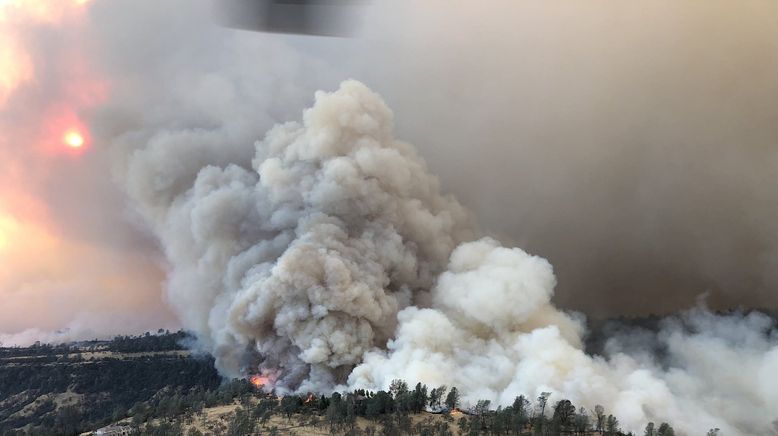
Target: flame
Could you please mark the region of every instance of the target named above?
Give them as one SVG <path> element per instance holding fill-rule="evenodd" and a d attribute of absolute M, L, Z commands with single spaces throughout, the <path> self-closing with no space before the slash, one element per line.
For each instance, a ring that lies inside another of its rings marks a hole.
<path fill-rule="evenodd" d="M 268 376 L 258 375 L 251 375 L 249 379 L 250 383 L 256 387 L 257 388 L 261 388 L 265 386 L 269 386 L 270 384 L 270 379 Z"/>
<path fill-rule="evenodd" d="M 309 392 L 305 401 L 304 402 L 305 404 L 309 404 L 316 400 L 316 396 L 313 393 Z"/>

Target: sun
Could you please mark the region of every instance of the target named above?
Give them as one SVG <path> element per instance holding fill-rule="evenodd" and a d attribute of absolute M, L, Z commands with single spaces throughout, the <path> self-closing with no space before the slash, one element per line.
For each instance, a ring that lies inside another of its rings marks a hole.
<path fill-rule="evenodd" d="M 76 130 L 71 129 L 66 132 L 63 137 L 64 144 L 73 149 L 78 149 L 84 146 L 85 142 L 84 136 Z"/>

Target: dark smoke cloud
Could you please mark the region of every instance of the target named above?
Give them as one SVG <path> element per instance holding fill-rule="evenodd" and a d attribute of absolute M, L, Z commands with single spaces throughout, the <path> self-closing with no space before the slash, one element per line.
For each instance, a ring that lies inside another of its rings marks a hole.
<path fill-rule="evenodd" d="M 390 2 L 377 12 L 386 27 L 373 28 L 372 34 L 386 42 L 373 60 L 384 69 L 367 73 L 370 80 L 398 112 L 398 129 L 404 137 L 413 138 L 447 188 L 473 209 L 486 227 L 553 261 L 560 283 L 556 299 L 561 305 L 601 316 L 655 312 L 665 313 L 691 306 L 699 294 L 708 291 L 711 307 L 775 307 L 778 303 L 775 262 L 778 237 L 775 190 L 778 93 L 776 84 L 778 37 L 775 24 L 778 8 L 772 2 L 598 3 L 520 3 L 504 1 L 460 3 L 434 2 Z"/>

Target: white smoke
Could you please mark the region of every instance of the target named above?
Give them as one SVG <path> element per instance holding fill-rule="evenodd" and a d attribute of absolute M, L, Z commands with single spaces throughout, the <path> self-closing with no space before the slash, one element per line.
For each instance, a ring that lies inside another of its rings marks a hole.
<path fill-rule="evenodd" d="M 500 405 L 509 405 L 518 394 L 532 398 L 551 391 L 551 402 L 566 398 L 591 410 L 598 403 L 616 416 L 626 430 L 638 432 L 649 422 L 670 421 L 681 434 L 700 434 L 710 428 L 720 428 L 725 435 L 776 435 L 778 393 L 772 373 L 778 365 L 778 341 L 771 319 L 761 314 L 721 317 L 699 308 L 686 314 L 682 322 L 667 320 L 657 339 L 666 352 L 664 367 L 650 350 L 640 348 L 633 333 L 609 341 L 607 357 L 590 357 L 581 348 L 582 324 L 574 317 L 559 311 L 549 302 L 555 282 L 549 262 L 516 249 L 507 249 L 490 239 L 460 245 L 452 255 L 448 271 L 442 274 L 433 292 L 432 309 L 408 308 L 398 314 L 399 327 L 387 350 L 369 352 L 348 378 L 350 387 L 387 387 L 392 379 L 421 380 L 432 385 L 458 386 L 465 394 L 464 401 L 472 405 L 481 398 Z"/>
<path fill-rule="evenodd" d="M 516 248 L 503 248 L 495 239 L 481 238 L 463 207 L 455 199 L 440 194 L 438 184 L 412 146 L 392 138 L 393 116 L 380 97 L 359 82 L 347 81 L 334 93 L 317 92 L 314 106 L 304 112 L 303 122 L 278 125 L 256 144 L 253 159 L 236 147 L 222 148 L 218 132 L 157 133 L 130 156 L 126 173 L 127 190 L 159 238 L 171 265 L 167 296 L 187 328 L 194 330 L 225 375 L 238 376 L 256 368 L 279 374 L 278 389 L 327 391 L 338 388 L 387 388 L 393 378 L 460 387 L 467 403 L 486 398 L 497 404 L 510 404 L 515 396 L 553 392 L 552 401 L 565 398 L 590 409 L 599 403 L 619 418 L 624 428 L 637 431 L 649 421 L 668 421 L 686 435 L 717 427 L 729 435 L 775 434 L 777 391 L 770 373 L 778 364 L 778 343 L 769 318 L 760 315 L 717 317 L 700 308 L 687 314 L 682 321 L 667 321 L 655 340 L 665 348 L 667 357 L 661 361 L 634 344 L 635 336 L 617 336 L 608 343 L 606 357 L 592 357 L 583 351 L 584 320 L 580 315 L 565 313 L 551 304 L 556 282 L 550 263 Z"/>

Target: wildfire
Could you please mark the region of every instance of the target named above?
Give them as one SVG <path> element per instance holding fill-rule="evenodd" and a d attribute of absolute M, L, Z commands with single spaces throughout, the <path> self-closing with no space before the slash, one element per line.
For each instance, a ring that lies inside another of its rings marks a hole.
<path fill-rule="evenodd" d="M 309 404 L 315 401 L 316 400 L 316 396 L 311 392 L 309 392 L 304 402 L 305 404 Z"/>
<path fill-rule="evenodd" d="M 250 383 L 256 387 L 257 388 L 261 388 L 270 384 L 270 378 L 266 376 L 260 375 L 251 375 L 249 379 Z"/>

